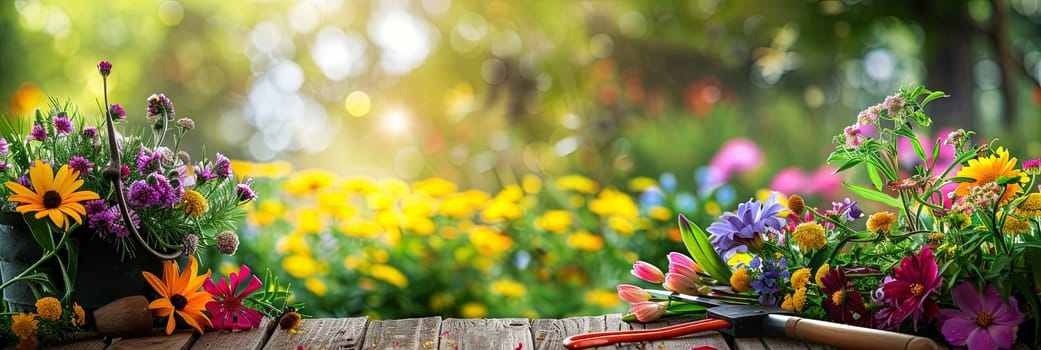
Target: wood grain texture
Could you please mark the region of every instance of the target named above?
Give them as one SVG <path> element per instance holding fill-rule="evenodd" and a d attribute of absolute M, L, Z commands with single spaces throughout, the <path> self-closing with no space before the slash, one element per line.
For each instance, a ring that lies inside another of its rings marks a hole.
<path fill-rule="evenodd" d="M 390 349 L 411 349 L 416 350 L 433 349 L 437 347 L 442 322 L 441 317 L 432 317 L 370 322 L 365 333 L 364 342 L 361 348 L 367 350 Z"/>
<path fill-rule="evenodd" d="M 797 340 L 787 338 L 777 337 L 763 337 L 762 340 L 763 344 L 765 344 L 768 349 L 773 350 L 806 350 L 810 348 L 807 344 Z"/>
<path fill-rule="evenodd" d="M 154 335 L 150 337 L 120 339 L 112 343 L 106 350 L 158 350 L 162 349 L 177 350 L 183 350 L 190 349 L 196 338 L 195 330 L 183 330 L 177 331 L 170 335 Z"/>
<path fill-rule="evenodd" d="M 567 349 L 562 345 L 564 339 L 570 336 L 581 334 L 596 332 L 603 332 L 605 329 L 606 316 L 593 316 L 591 317 L 578 317 L 562 319 L 538 319 L 532 321 L 531 330 L 534 342 L 534 349 L 539 350 L 563 350 Z"/>
<path fill-rule="evenodd" d="M 105 349 L 108 345 L 103 342 L 99 337 L 95 339 L 91 339 L 75 341 L 70 343 L 56 346 L 50 346 L 46 349 L 69 350 L 100 350 Z M 13 349 L 13 345 L 11 348 Z"/>
<path fill-rule="evenodd" d="M 516 350 L 533 349 L 533 341 L 529 319 L 445 319 L 441 326 L 440 341 L 438 345 L 438 350 L 468 350 L 472 349 L 505 350 Z"/>
<path fill-rule="evenodd" d="M 769 350 L 760 338 L 742 337 L 744 338 L 733 338 L 733 342 L 730 342 L 732 350 Z"/>
<path fill-rule="evenodd" d="M 704 346 L 709 346 L 718 349 L 730 349 L 726 341 L 720 333 L 716 331 L 706 331 L 669 339 L 657 341 L 640 343 L 647 349 L 666 350 L 689 350 L 693 348 Z M 664 327 L 692 321 L 688 319 L 677 319 L 648 323 L 631 323 L 632 329 L 651 329 Z"/>
<path fill-rule="evenodd" d="M 208 332 L 200 337 L 191 348 L 194 350 L 261 350 L 267 341 L 276 325 L 266 316 L 258 327 L 250 330 L 234 332 L 228 331 L 214 331 Z"/>
<path fill-rule="evenodd" d="M 292 331 L 280 329 L 275 329 L 272 334 L 264 349 L 273 350 L 296 349 L 301 346 L 307 349 L 321 349 L 356 350 L 360 349 L 368 321 L 367 317 L 356 317 L 358 318 L 324 319 L 305 319 L 296 331 Z"/>

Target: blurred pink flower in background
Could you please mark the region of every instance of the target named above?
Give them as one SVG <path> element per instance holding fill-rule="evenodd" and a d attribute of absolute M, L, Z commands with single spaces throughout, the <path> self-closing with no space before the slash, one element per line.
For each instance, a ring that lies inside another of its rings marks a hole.
<path fill-rule="evenodd" d="M 783 169 L 774 176 L 769 186 L 771 190 L 780 192 L 785 194 L 818 195 L 827 198 L 835 198 L 838 192 L 841 187 L 842 179 L 841 175 L 834 173 L 837 167 L 824 165 L 809 173 L 797 167 L 791 166 Z"/>
<path fill-rule="evenodd" d="M 748 139 L 744 138 L 735 138 L 728 141 L 722 145 L 720 149 L 712 159 L 709 165 L 709 172 L 706 183 L 707 187 L 713 187 L 726 183 L 733 175 L 750 171 L 756 169 L 762 165 L 764 160 L 764 156 L 761 150 L 755 143 Z"/>

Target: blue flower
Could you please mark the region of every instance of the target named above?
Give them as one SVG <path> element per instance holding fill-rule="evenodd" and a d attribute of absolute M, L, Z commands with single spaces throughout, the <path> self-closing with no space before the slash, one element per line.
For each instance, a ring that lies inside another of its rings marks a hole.
<path fill-rule="evenodd" d="M 729 259 L 734 253 L 747 251 L 750 243 L 756 248 L 762 239 L 761 234 L 779 232 L 786 223 L 785 219 L 778 217 L 779 213 L 787 209 L 783 206 L 777 203 L 779 194 L 774 192 L 763 202 L 749 200 L 748 202 L 739 204 L 736 213 L 726 213 L 720 217 L 720 221 L 715 222 L 706 229 L 711 235 L 712 243 L 717 253 L 725 259 Z"/>
<path fill-rule="evenodd" d="M 783 291 L 788 279 L 790 279 L 790 275 L 786 261 L 783 257 L 776 262 L 769 260 L 762 260 L 759 256 L 755 256 L 751 262 L 751 268 L 760 270 L 755 280 L 751 282 L 751 286 L 759 295 L 759 303 L 763 305 L 776 305 L 778 299 L 778 295 Z"/>

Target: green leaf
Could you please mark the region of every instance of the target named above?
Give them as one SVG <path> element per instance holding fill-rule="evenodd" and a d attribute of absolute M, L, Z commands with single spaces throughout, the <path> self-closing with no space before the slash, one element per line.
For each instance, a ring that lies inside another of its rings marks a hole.
<path fill-rule="evenodd" d="M 902 207 L 902 204 L 900 200 L 879 191 L 861 187 L 843 182 L 844 187 L 866 199 L 874 201 L 893 207 Z"/>
<path fill-rule="evenodd" d="M 851 159 L 847 161 L 841 166 L 836 170 L 835 169 L 834 173 L 838 173 L 849 169 L 863 162 L 863 160 L 859 159 Z"/>
<path fill-rule="evenodd" d="M 976 180 L 975 178 L 967 177 L 955 177 L 948 179 L 951 182 L 955 182 L 959 183 L 964 182 L 975 182 Z"/>
<path fill-rule="evenodd" d="M 948 97 L 949 96 L 942 91 L 935 91 L 930 94 L 926 97 L 922 101 L 919 105 L 923 107 L 930 102 L 938 98 L 944 97 Z"/>
<path fill-rule="evenodd" d="M 871 182 L 876 189 L 877 190 L 882 190 L 883 184 L 881 177 L 878 173 L 878 168 L 869 162 L 867 165 L 867 171 Z"/>
<path fill-rule="evenodd" d="M 35 213 L 24 213 L 23 217 L 36 241 L 45 252 L 54 251 L 56 243 L 55 242 L 51 230 L 51 225 L 47 222 L 47 218 L 37 219 L 34 217 Z"/>
<path fill-rule="evenodd" d="M 708 307 L 701 305 L 691 303 L 681 302 L 672 302 L 670 306 L 666 310 L 678 313 L 703 312 L 709 308 Z"/>
<path fill-rule="evenodd" d="M 941 138 L 937 138 L 934 146 L 931 159 L 935 162 L 938 159 L 941 148 L 942 140 Z M 935 166 L 935 164 L 932 165 Z"/>
<path fill-rule="evenodd" d="M 729 267 L 715 251 L 707 234 L 697 225 L 691 222 L 684 215 L 679 215 L 679 223 L 681 235 L 685 246 L 695 262 L 699 264 L 711 277 L 722 283 L 729 283 L 731 272 Z"/>
<path fill-rule="evenodd" d="M 926 127 L 930 125 L 931 125 L 932 121 L 931 120 L 924 112 L 919 110 L 912 114 L 912 118 L 921 126 Z"/>

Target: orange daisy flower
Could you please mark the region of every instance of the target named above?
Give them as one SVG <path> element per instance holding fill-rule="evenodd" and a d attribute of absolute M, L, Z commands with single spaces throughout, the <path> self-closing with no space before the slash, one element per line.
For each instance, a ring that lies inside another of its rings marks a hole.
<path fill-rule="evenodd" d="M 1016 168 L 1017 158 L 1013 157 L 1009 157 L 1009 152 L 1003 147 L 999 147 L 993 155 L 970 160 L 967 165 L 957 172 L 956 177 L 965 177 L 975 179 L 971 182 L 963 182 L 959 184 L 955 191 L 958 196 L 966 196 L 969 192 L 970 188 L 995 181 L 1001 177 L 1005 176 L 1010 177 L 1022 177 L 1022 171 Z M 1022 190 L 1021 184 L 1017 182 L 1013 182 L 1006 185 L 1006 190 L 1000 201 L 1001 204 L 1007 203 L 1010 199 Z"/>
<path fill-rule="evenodd" d="M 179 273 L 178 264 L 172 260 L 164 261 L 164 268 L 162 281 L 150 272 L 142 272 L 148 282 L 162 297 L 151 302 L 148 306 L 155 317 L 168 317 L 166 333 L 171 334 L 175 328 L 174 314 L 178 315 L 188 324 L 201 333 L 204 333 L 204 327 L 212 327 L 211 321 L 203 312 L 207 303 L 213 300 L 212 296 L 208 293 L 200 290 L 204 282 L 209 279 L 211 273 L 208 269 L 205 274 L 197 276 L 198 266 L 194 256 L 189 256 L 189 263 L 186 269 Z"/>
<path fill-rule="evenodd" d="M 34 166 L 29 169 L 29 176 L 33 189 L 28 188 L 16 182 L 6 182 L 6 187 L 15 193 L 8 199 L 21 203 L 15 210 L 22 214 L 34 212 L 37 219 L 48 217 L 58 228 L 69 229 L 69 217 L 78 224 L 82 224 L 82 216 L 86 214 L 85 208 L 80 202 L 99 198 L 97 193 L 90 191 L 77 191 L 85 182 L 79 178 L 79 171 L 69 169 L 68 165 L 63 165 L 55 175 L 51 165 L 40 160 L 35 160 Z"/>

